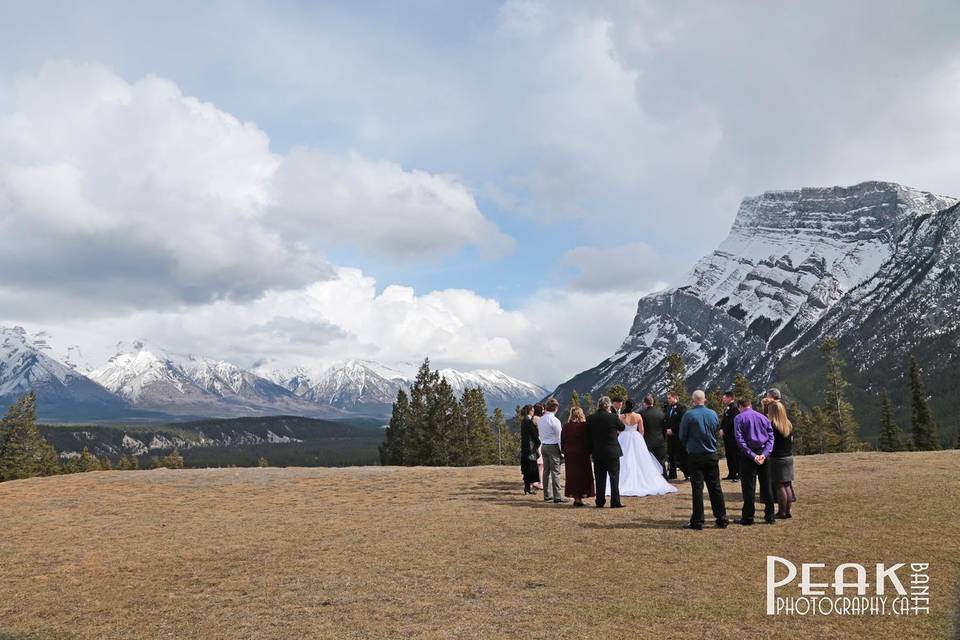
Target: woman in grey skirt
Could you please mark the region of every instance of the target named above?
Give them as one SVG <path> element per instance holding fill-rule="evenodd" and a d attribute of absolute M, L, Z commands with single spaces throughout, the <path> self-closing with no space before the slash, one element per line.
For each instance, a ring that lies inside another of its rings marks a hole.
<path fill-rule="evenodd" d="M 775 517 L 782 519 L 791 518 L 791 506 L 795 499 L 792 483 L 794 479 L 794 467 L 792 433 L 792 426 L 782 402 L 777 401 L 767 404 L 768 416 L 772 424 L 774 433 L 774 443 L 770 459 L 771 465 L 771 481 L 779 506 L 779 510 Z"/>

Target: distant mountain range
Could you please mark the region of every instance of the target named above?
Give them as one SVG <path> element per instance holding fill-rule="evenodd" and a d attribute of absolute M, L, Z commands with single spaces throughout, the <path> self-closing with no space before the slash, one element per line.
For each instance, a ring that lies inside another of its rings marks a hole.
<path fill-rule="evenodd" d="M 190 354 L 178 354 L 140 341 L 118 347 L 118 353 L 102 366 L 84 371 L 51 358 L 44 334 L 30 335 L 20 327 L 0 328 L 0 407 L 31 389 L 37 392 L 39 409 L 43 418 L 69 421 L 111 420 L 133 418 L 148 420 L 177 418 L 288 415 L 333 419 L 362 415 L 386 417 L 399 389 L 408 387 L 415 367 L 403 364 L 402 371 L 374 361 L 350 360 L 313 375 L 303 368 L 265 371 L 247 370 L 228 362 Z M 493 370 L 462 372 L 450 369 L 440 371 L 459 395 L 467 386 L 483 388 L 491 411 L 497 407 L 512 411 L 514 405 L 535 401 L 547 394 L 544 388 Z"/>
<path fill-rule="evenodd" d="M 683 355 L 691 387 L 728 387 L 735 372 L 742 372 L 760 386 L 778 383 L 792 399 L 811 405 L 818 402 L 823 372 L 818 346 L 826 335 L 838 338 L 859 417 L 866 433 L 874 432 L 879 392 L 885 388 L 892 393 L 902 425 L 909 421 L 905 374 L 910 354 L 919 361 L 936 409 L 943 418 L 960 418 L 956 405 L 960 395 L 954 383 L 960 370 L 960 209 L 955 198 L 936 195 L 889 182 L 866 182 L 855 186 L 775 191 L 744 199 L 728 236 L 714 252 L 702 258 L 676 287 L 640 298 L 633 326 L 617 353 L 559 386 L 555 393 L 564 400 L 574 391 L 596 394 L 615 384 L 624 384 L 634 396 L 666 389 L 666 358 L 671 352 Z"/>

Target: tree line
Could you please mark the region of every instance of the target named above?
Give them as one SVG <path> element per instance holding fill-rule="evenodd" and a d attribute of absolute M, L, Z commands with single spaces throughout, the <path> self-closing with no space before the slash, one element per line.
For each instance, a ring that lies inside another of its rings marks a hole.
<path fill-rule="evenodd" d="M 794 450 L 797 455 L 868 450 L 869 445 L 860 439 L 854 407 L 849 399 L 847 391 L 849 384 L 841 371 L 845 363 L 839 355 L 839 346 L 836 339 L 829 337 L 822 341 L 820 348 L 825 367 L 819 403 L 805 410 L 796 402 L 789 403 L 787 409 L 794 428 Z M 941 448 L 937 424 L 928 403 L 927 393 L 916 360 L 911 356 L 909 363 L 909 382 L 911 401 L 911 430 L 909 436 L 895 423 L 889 393 L 883 389 L 878 400 L 881 409 L 880 428 L 877 449 L 881 451 L 926 450 L 937 450 Z M 680 354 L 673 353 L 665 358 L 667 391 L 673 391 L 682 399 L 689 398 L 685 366 Z M 749 398 L 759 407 L 759 400 L 749 380 L 742 373 L 736 373 L 731 386 L 736 398 Z M 723 411 L 722 390 L 715 388 L 707 391 L 708 405 L 719 413 Z M 589 393 L 581 397 L 574 390 L 569 406 L 582 406 L 589 412 L 595 408 Z M 627 398 L 627 390 L 621 385 L 615 385 L 606 392 L 614 400 Z M 960 449 L 960 432 L 954 445 Z"/>
<path fill-rule="evenodd" d="M 458 399 L 449 383 L 436 371 L 431 369 L 429 359 L 425 359 L 419 369 L 408 396 L 402 388 L 398 392 L 380 450 L 380 460 L 382 465 L 423 466 L 466 466 L 500 464 L 517 464 L 519 457 L 519 438 L 499 407 L 490 416 L 483 392 L 480 388 L 466 388 Z"/>

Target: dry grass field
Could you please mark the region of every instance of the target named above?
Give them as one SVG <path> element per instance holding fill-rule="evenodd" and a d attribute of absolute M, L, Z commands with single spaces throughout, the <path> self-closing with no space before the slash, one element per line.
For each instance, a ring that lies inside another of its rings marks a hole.
<path fill-rule="evenodd" d="M 517 469 L 346 468 L 228 469 L 89 473 L 0 484 L 0 638 L 448 638 L 949 638 L 957 595 L 960 548 L 960 450 L 939 453 L 830 455 L 797 458 L 798 496 L 794 519 L 776 525 L 695 532 L 679 529 L 689 517 L 689 488 L 671 496 L 626 499 L 627 509 L 616 510 L 547 505 L 539 497 L 523 496 Z M 924 617 L 766 617 L 764 610 L 765 555 L 769 552 L 801 562 L 930 562 L 932 612 Z M 739 509 L 738 484 L 724 482 L 730 508 Z"/>

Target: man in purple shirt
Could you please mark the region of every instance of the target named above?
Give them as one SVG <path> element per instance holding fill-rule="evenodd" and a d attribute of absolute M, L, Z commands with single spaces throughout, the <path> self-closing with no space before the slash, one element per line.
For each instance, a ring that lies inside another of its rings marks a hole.
<path fill-rule="evenodd" d="M 734 421 L 734 433 L 736 442 L 741 454 L 741 486 L 744 500 L 741 519 L 734 521 L 738 524 L 747 525 L 754 525 L 756 481 L 759 477 L 760 494 L 764 504 L 764 519 L 767 524 L 775 524 L 773 495 L 770 474 L 770 465 L 769 458 L 773 448 L 774 437 L 772 424 L 766 416 L 753 410 L 751 399 L 742 398 L 737 401 L 740 411 Z"/>

